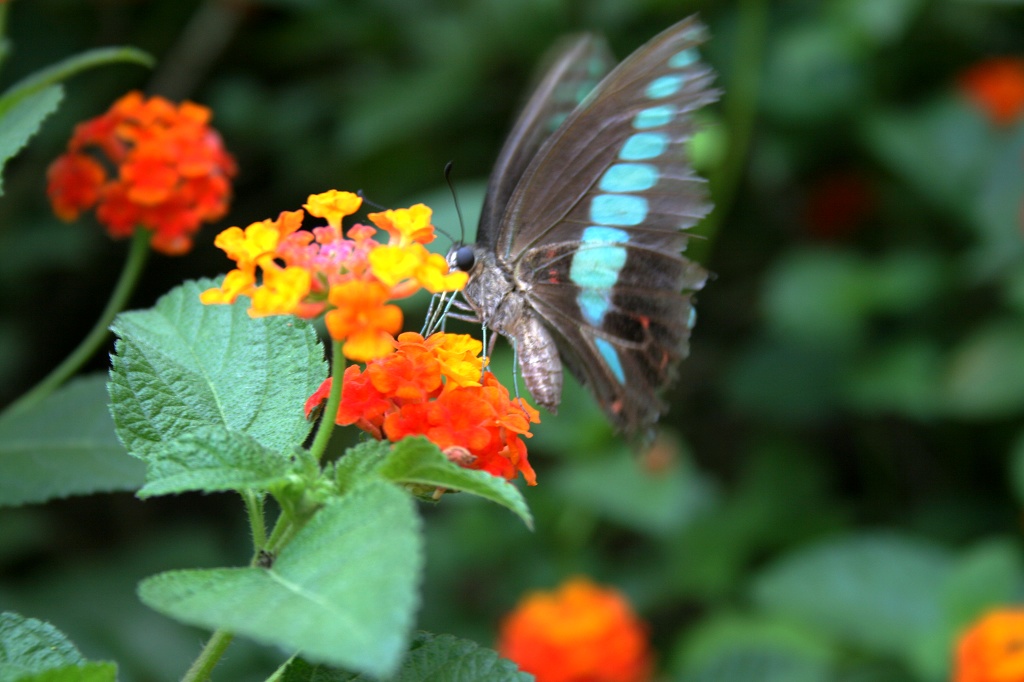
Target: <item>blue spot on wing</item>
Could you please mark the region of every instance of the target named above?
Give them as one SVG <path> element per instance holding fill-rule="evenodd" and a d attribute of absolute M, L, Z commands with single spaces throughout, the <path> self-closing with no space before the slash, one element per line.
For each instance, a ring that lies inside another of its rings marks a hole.
<path fill-rule="evenodd" d="M 658 168 L 650 164 L 619 163 L 609 167 L 603 175 L 599 183 L 599 188 L 605 191 L 614 192 L 635 192 L 642 191 L 652 188 L 657 182 L 659 178 Z"/>
<path fill-rule="evenodd" d="M 641 224 L 647 216 L 648 208 L 648 202 L 644 197 L 621 194 L 603 194 L 592 197 L 590 208 L 590 217 L 593 222 L 605 225 L 632 226 Z"/>
<path fill-rule="evenodd" d="M 581 288 L 576 299 L 585 320 L 593 326 L 599 327 L 610 305 L 611 292 L 627 259 L 626 249 L 618 245 L 629 241 L 629 233 L 616 228 L 596 225 L 587 227 L 583 232 L 580 247 L 574 255 L 570 267 L 570 280 Z"/>
<path fill-rule="evenodd" d="M 695 48 L 688 48 L 672 56 L 668 61 L 668 65 L 673 68 L 684 68 L 697 62 L 698 58 L 697 52 Z"/>
<path fill-rule="evenodd" d="M 625 376 L 618 353 L 612 344 L 603 338 L 595 338 L 594 342 L 600 354 L 621 385 L 625 383 Z"/>
<path fill-rule="evenodd" d="M 603 290 L 593 288 L 589 289 L 581 289 L 577 296 L 577 303 L 585 320 L 593 326 L 598 327 L 600 326 L 607 311 L 611 307 L 607 296 L 610 292 L 606 289 Z"/>
<path fill-rule="evenodd" d="M 651 132 L 643 132 L 634 134 L 628 138 L 619 154 L 619 158 L 626 161 L 633 161 L 651 159 L 659 156 L 664 153 L 669 144 L 669 136 L 663 133 Z"/>
<path fill-rule="evenodd" d="M 625 243 L 629 241 L 629 235 L 626 231 L 612 227 L 598 226 L 589 226 L 584 230 L 581 238 L 584 243 L 591 244 L 597 244 L 610 243 L 612 244 Z"/>
<path fill-rule="evenodd" d="M 635 129 L 639 130 L 660 127 L 669 123 L 673 120 L 676 114 L 675 107 L 668 105 L 660 105 L 642 110 L 638 112 L 634 119 L 632 124 Z"/>
<path fill-rule="evenodd" d="M 570 268 L 570 280 L 582 289 L 607 290 L 614 286 L 618 279 L 619 273 L 626 262 L 627 254 L 623 247 L 609 244 L 603 245 L 589 245 L 585 242 L 574 255 Z"/>
<path fill-rule="evenodd" d="M 671 74 L 657 78 L 649 84 L 645 92 L 648 97 L 654 99 L 658 99 L 668 97 L 677 94 L 682 87 L 686 77 L 681 74 Z"/>

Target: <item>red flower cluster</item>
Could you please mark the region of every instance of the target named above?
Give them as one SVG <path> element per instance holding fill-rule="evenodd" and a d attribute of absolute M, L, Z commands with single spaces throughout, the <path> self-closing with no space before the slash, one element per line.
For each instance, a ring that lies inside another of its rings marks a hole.
<path fill-rule="evenodd" d="M 471 469 L 482 470 L 512 481 L 520 472 L 529 485 L 536 485 L 536 476 L 529 462 L 523 437 L 530 437 L 530 422 L 539 423 L 539 413 L 523 400 L 512 401 L 507 390 L 490 372 L 482 374 L 481 342 L 464 335 L 437 333 L 425 339 L 420 334 L 408 332 L 400 335 L 395 343 L 395 352 L 368 362 L 365 370 L 356 365 L 349 366 L 344 373 L 341 403 L 336 418 L 338 425 L 355 425 L 377 438 L 396 442 L 408 436 L 422 435 L 438 445 L 454 462 Z M 329 395 L 331 383 L 329 378 L 306 403 L 307 415 Z"/>
<path fill-rule="evenodd" d="M 960 76 L 960 89 L 998 125 L 1009 125 L 1019 120 L 1024 112 L 1024 58 L 1002 57 L 985 60 L 975 65 Z"/>
<path fill-rule="evenodd" d="M 960 639 L 956 654 L 956 667 L 953 678 L 953 682 L 1024 682 L 1024 610 L 1003 609 L 990 612 L 974 624 Z"/>
<path fill-rule="evenodd" d="M 644 682 L 652 677 L 652 657 L 643 623 L 637 619 L 625 597 L 615 589 L 599 587 L 581 576 L 569 580 L 554 592 L 535 592 L 524 597 L 502 624 L 498 648 L 501 655 L 517 663 L 521 669 L 534 675 L 537 682 Z"/>
<path fill-rule="evenodd" d="M 151 244 L 154 249 L 169 255 L 180 255 L 190 250 L 193 236 L 203 223 L 220 219 L 227 210 L 231 187 L 229 178 L 236 174 L 235 160 L 225 151 L 219 134 L 208 125 L 211 115 L 207 108 L 188 101 L 177 106 L 159 96 L 145 100 L 139 92 L 133 92 L 121 98 L 105 114 L 78 125 L 65 153 L 52 163 L 48 172 L 48 192 L 54 211 L 63 220 L 74 220 L 81 212 L 96 206 L 97 218 L 114 238 L 129 237 L 138 226 L 154 232 Z M 108 177 L 108 166 L 116 168 L 116 177 Z"/>
<path fill-rule="evenodd" d="M 811 186 L 805 207 L 805 220 L 810 231 L 814 236 L 826 239 L 839 239 L 852 234 L 864 223 L 876 206 L 875 191 L 864 175 L 852 170 L 833 172 L 817 179 Z"/>

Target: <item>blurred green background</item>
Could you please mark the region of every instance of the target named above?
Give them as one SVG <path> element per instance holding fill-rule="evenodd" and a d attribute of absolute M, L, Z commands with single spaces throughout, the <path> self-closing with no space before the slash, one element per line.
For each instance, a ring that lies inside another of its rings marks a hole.
<path fill-rule="evenodd" d="M 525 491 L 538 523 L 531 534 L 508 512 L 463 495 L 425 509 L 429 559 L 419 626 L 492 644 L 500 618 L 524 592 L 581 572 L 624 589 L 648 623 L 664 679 L 894 682 L 947 680 L 954 635 L 986 608 L 1024 598 L 1021 503 L 1024 499 L 1024 113 L 999 124 L 964 93 L 962 74 L 991 57 L 1024 57 L 1024 2 L 1009 0 L 549 0 L 351 1 L 13 0 L 7 29 L 15 50 L 0 76 L 2 85 L 88 47 L 129 44 L 156 55 L 159 67 L 110 66 L 75 77 L 62 108 L 6 170 L 0 218 L 0 404 L 26 390 L 78 342 L 106 301 L 128 245 L 110 242 L 90 219 L 64 226 L 48 211 L 44 175 L 78 121 L 98 114 L 129 88 L 207 104 L 240 168 L 233 208 L 221 226 L 205 229 L 187 258 L 153 258 L 132 307 L 146 307 L 183 279 L 224 273 L 229 263 L 211 244 L 218 229 L 271 217 L 328 188 L 359 190 L 386 207 L 429 201 L 444 229 L 458 229 L 440 170 L 452 159 L 460 198 L 470 216 L 537 60 L 560 35 L 585 29 L 604 33 L 620 58 L 683 16 L 699 11 L 713 38 L 703 51 L 726 94 L 707 115 L 696 163 L 711 182 L 716 208 L 696 249 L 715 276 L 698 299 L 699 321 L 656 450 L 638 458 L 615 439 L 588 395 L 570 387 L 558 417 L 545 416 L 529 449 L 541 484 Z M 177 680 L 199 648 L 203 633 L 182 628 L 138 604 L 136 580 L 166 568 L 245 564 L 250 553 L 242 506 L 235 497 L 193 495 L 142 502 L 122 493 L 0 511 L 0 607 L 49 621 L 68 634 L 89 658 L 117 660 L 123 681 Z M 263 679 L 282 659 L 281 652 L 238 642 L 218 671 L 221 679 Z"/>

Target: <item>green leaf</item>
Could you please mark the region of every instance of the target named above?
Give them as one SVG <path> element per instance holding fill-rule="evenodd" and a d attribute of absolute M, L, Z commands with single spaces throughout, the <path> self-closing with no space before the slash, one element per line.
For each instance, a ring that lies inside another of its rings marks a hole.
<path fill-rule="evenodd" d="M 981 615 L 986 609 L 1015 602 L 1024 584 L 1024 560 L 1015 541 L 1007 539 L 998 539 L 980 543 L 959 557 L 946 581 L 942 591 L 942 596 L 951 632 L 959 631 Z"/>
<path fill-rule="evenodd" d="M 921 643 L 929 639 L 942 622 L 940 591 L 951 569 L 951 557 L 941 549 L 921 541 L 892 534 L 865 534 L 823 542 L 797 551 L 767 568 L 755 581 L 754 598 L 763 608 L 826 634 L 877 653 L 900 656 L 913 662 Z"/>
<path fill-rule="evenodd" d="M 284 481 L 290 469 L 291 459 L 277 451 L 266 448 L 248 435 L 218 427 L 201 427 L 195 432 L 184 435 L 153 455 L 148 464 L 146 485 L 137 493 L 140 498 L 192 490 L 215 491 L 253 489 L 265 490 Z"/>
<path fill-rule="evenodd" d="M 819 249 L 796 251 L 779 260 L 766 278 L 762 309 L 762 316 L 772 330 L 785 337 L 828 345 L 847 346 L 861 337 L 872 295 L 870 274 L 861 258 L 852 252 Z"/>
<path fill-rule="evenodd" d="M 411 645 L 410 650 L 402 665 L 390 682 L 530 682 L 534 677 L 518 670 L 515 664 L 499 657 L 495 651 L 481 647 L 473 642 L 448 635 L 436 635 L 418 632 Z M 290 664 L 281 682 L 375 682 L 375 678 L 312 664 L 297 658 Z"/>
<path fill-rule="evenodd" d="M 677 461 L 666 470 L 655 473 L 645 471 L 634 454 L 621 449 L 614 456 L 568 462 L 564 468 L 556 474 L 552 483 L 565 498 L 599 513 L 607 518 L 648 533 L 666 534 L 681 530 L 712 504 L 712 493 L 709 482 L 701 477 L 687 460 Z"/>
<path fill-rule="evenodd" d="M 393 675 L 406 649 L 417 601 L 416 589 L 423 561 L 418 519 L 410 496 L 387 482 L 375 481 L 356 489 L 337 502 L 324 506 L 281 552 L 271 568 L 253 568 L 171 571 L 144 580 L 138 592 L 148 606 L 183 622 L 213 629 L 220 628 L 292 651 L 301 650 L 307 658 L 379 676 Z"/>
<path fill-rule="evenodd" d="M 102 65 L 123 62 L 151 66 L 156 62 L 152 57 L 139 49 L 128 47 L 109 47 L 89 50 L 63 60 L 31 74 L 7 89 L 0 97 L 0 117 L 24 100 L 56 85 L 79 72 Z"/>
<path fill-rule="evenodd" d="M 116 666 L 111 663 L 95 663 L 86 661 L 74 645 L 58 630 L 48 623 L 11 612 L 2 612 L 0 616 L 0 682 L 113 682 L 116 677 Z"/>
<path fill-rule="evenodd" d="M 252 319 L 247 314 L 248 302 L 244 298 L 232 305 L 202 305 L 198 294 L 216 283 L 208 280 L 187 282 L 161 298 L 153 309 L 119 314 L 112 328 L 119 337 L 108 384 L 116 429 L 130 454 L 148 460 L 171 442 L 202 427 L 214 426 L 248 434 L 264 447 L 287 453 L 302 443 L 312 427 L 303 415 L 303 403 L 327 377 L 323 351 L 312 326 L 289 315 Z"/>
<path fill-rule="evenodd" d="M 522 495 L 516 487 L 507 481 L 488 472 L 465 469 L 449 461 L 435 444 L 422 437 L 410 437 L 393 444 L 391 452 L 380 466 L 378 473 L 388 479 L 396 482 L 423 485 L 464 491 L 490 500 L 507 508 L 520 517 L 527 526 L 532 529 L 533 523 L 531 514 Z"/>
<path fill-rule="evenodd" d="M 997 319 L 974 333 L 954 352 L 944 384 L 944 390 L 947 406 L 952 413 L 962 417 L 985 418 L 1016 415 L 1024 405 L 1024 323 L 1016 320 Z"/>
<path fill-rule="evenodd" d="M 36 406 L 14 416 L 0 417 L 0 506 L 42 502 L 53 498 L 118 490 L 135 490 L 142 484 L 144 469 L 140 462 L 129 457 L 117 439 L 106 403 L 105 376 L 95 375 L 73 380 Z"/>
<path fill-rule="evenodd" d="M 880 160 L 938 206 L 963 217 L 981 190 L 997 145 L 991 126 L 961 98 L 951 96 L 925 104 L 916 110 L 882 111 L 864 118 L 863 134 L 869 146 Z"/>
<path fill-rule="evenodd" d="M 986 158 L 977 194 L 973 196 L 969 209 L 969 219 L 980 241 L 971 254 L 972 271 L 984 279 L 992 275 L 1001 276 L 1005 270 L 1018 267 L 1024 255 L 1024 245 L 1020 237 L 1020 215 L 1024 174 L 1020 161 L 1024 153 L 1024 127 L 1017 126 L 1005 131 L 1000 131 L 992 155 Z"/>
<path fill-rule="evenodd" d="M 1018 434 L 1010 456 L 1010 482 L 1018 501 L 1024 503 L 1024 431 Z"/>
<path fill-rule="evenodd" d="M 377 468 L 390 451 L 390 444 L 383 441 L 369 440 L 351 447 L 335 463 L 335 475 L 339 491 L 343 494 L 367 480 L 377 475 Z"/>
<path fill-rule="evenodd" d="M 117 667 L 114 663 L 98 662 L 89 662 L 79 665 L 51 669 L 35 675 L 17 678 L 17 682 L 114 682 L 117 678 Z"/>
<path fill-rule="evenodd" d="M 674 667 L 688 679 L 699 671 L 717 669 L 724 665 L 736 665 L 736 660 L 726 663 L 738 652 L 756 653 L 785 660 L 807 664 L 810 670 L 826 671 L 840 659 L 839 650 L 816 630 L 799 627 L 788 621 L 775 617 L 722 614 L 707 619 L 687 629 L 684 643 L 677 656 L 678 660 Z"/>
<path fill-rule="evenodd" d="M 894 340 L 886 344 L 875 344 L 853 362 L 843 384 L 847 402 L 856 408 L 870 414 L 894 412 L 918 418 L 935 417 L 943 411 L 940 388 L 943 365 L 943 357 L 937 342 L 931 336 L 918 338 Z"/>
<path fill-rule="evenodd" d="M 803 659 L 786 652 L 767 650 L 740 649 L 727 652 L 685 677 L 688 682 L 747 682 L 754 680 L 761 682 L 831 682 L 836 679 L 835 673 L 827 666 L 819 661 Z"/>
<path fill-rule="evenodd" d="M 3 192 L 2 173 L 7 161 L 17 154 L 38 131 L 43 121 L 55 111 L 64 96 L 63 86 L 54 85 L 23 97 L 0 114 L 0 196 Z"/>
<path fill-rule="evenodd" d="M 761 91 L 772 95 L 761 100 L 768 115 L 788 119 L 793 123 L 802 124 L 842 119 L 859 108 L 858 103 L 864 99 L 867 81 L 866 72 L 866 52 L 848 26 L 837 22 L 827 23 L 805 21 L 791 22 L 775 31 L 766 54 Z"/>
<path fill-rule="evenodd" d="M 924 0 L 840 0 L 829 8 L 837 21 L 852 29 L 863 39 L 875 45 L 891 45 L 901 40 L 924 4 Z"/>

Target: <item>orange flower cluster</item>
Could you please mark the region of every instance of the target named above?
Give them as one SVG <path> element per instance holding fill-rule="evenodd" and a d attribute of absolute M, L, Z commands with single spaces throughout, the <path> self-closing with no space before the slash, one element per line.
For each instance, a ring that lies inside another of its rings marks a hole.
<path fill-rule="evenodd" d="M 154 232 L 151 243 L 153 249 L 169 255 L 180 255 L 190 251 L 193 237 L 203 223 L 217 220 L 225 214 L 231 194 L 230 178 L 236 174 L 235 160 L 225 151 L 219 134 L 209 126 L 210 110 L 188 101 L 177 106 L 160 97 L 145 99 L 137 91 L 120 98 L 105 114 L 78 125 L 65 153 L 52 163 L 48 171 L 48 194 L 55 213 L 63 220 L 74 220 L 84 211 L 96 206 L 97 218 L 115 239 L 130 236 L 138 226 Z M 108 177 L 108 167 L 116 168 L 116 177 Z"/>
<path fill-rule="evenodd" d="M 638 619 L 624 596 L 614 588 L 601 588 L 582 576 L 569 579 L 554 592 L 534 592 L 523 598 L 512 613 L 507 616 L 502 624 L 497 648 L 501 655 L 517 663 L 522 670 L 533 674 L 538 682 L 644 682 L 651 678 L 653 663 L 644 625 Z"/>
<path fill-rule="evenodd" d="M 254 223 L 245 228 L 231 227 L 217 236 L 214 243 L 236 262 L 236 269 L 228 273 L 220 287 L 204 291 L 200 299 L 206 304 L 234 302 L 240 294 L 251 298 L 250 316 L 293 314 L 309 319 L 324 314 L 326 326 L 333 339 L 344 342 L 343 351 L 347 358 L 363 362 L 390 354 L 403 320 L 400 308 L 387 302 L 409 296 L 424 288 L 432 293 L 461 290 L 468 278 L 465 272 L 450 273 L 443 255 L 430 253 L 424 246 L 435 238 L 430 209 L 420 203 L 410 208 L 368 214 L 369 219 L 390 236 L 387 245 L 374 240 L 375 227 L 355 224 L 344 237 L 341 220 L 359 210 L 363 198 L 349 192 L 333 191 L 310 196 L 304 207 L 310 215 L 326 220 L 328 225 L 301 231 L 304 211 L 282 212 L 277 219 Z"/>
<path fill-rule="evenodd" d="M 962 74 L 959 82 L 961 90 L 998 125 L 1009 125 L 1019 120 L 1024 112 L 1024 58 L 1003 57 L 986 60 L 977 64 Z"/>
<path fill-rule="evenodd" d="M 952 682 L 1024 682 L 1024 609 L 1004 609 L 990 612 L 975 623 L 960 639 L 956 654 L 956 667 Z"/>
<path fill-rule="evenodd" d="M 453 461 L 467 468 L 481 470 L 511 480 L 521 473 L 529 485 L 536 485 L 536 476 L 528 460 L 523 437 L 530 437 L 530 422 L 539 423 L 539 414 L 523 400 L 512 401 L 507 390 L 490 372 L 482 374 L 481 343 L 466 335 L 436 333 L 424 339 L 420 334 L 408 332 L 397 337 L 394 353 L 372 361 L 363 369 L 356 365 L 349 366 L 344 373 L 341 402 L 335 419 L 338 425 L 355 425 L 377 438 L 396 442 L 408 436 L 423 435 L 441 448 Z M 328 378 L 306 404 L 307 415 L 328 396 L 332 382 Z"/>

